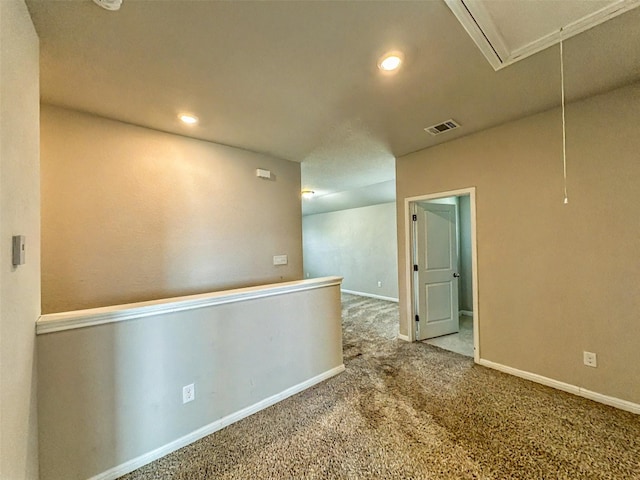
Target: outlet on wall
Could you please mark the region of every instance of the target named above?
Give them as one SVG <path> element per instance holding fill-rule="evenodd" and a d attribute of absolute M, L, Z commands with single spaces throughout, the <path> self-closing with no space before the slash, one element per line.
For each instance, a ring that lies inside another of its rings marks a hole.
<path fill-rule="evenodd" d="M 183 387 L 183 404 L 190 402 L 194 400 L 195 400 L 195 387 L 194 383 L 189 385 Z"/>
<path fill-rule="evenodd" d="M 382 282 L 380 281 L 378 281 L 377 284 L 378 287 L 382 287 Z"/>
<path fill-rule="evenodd" d="M 583 354 L 583 361 L 584 365 L 592 367 L 597 367 L 597 358 L 596 353 L 584 351 Z"/>

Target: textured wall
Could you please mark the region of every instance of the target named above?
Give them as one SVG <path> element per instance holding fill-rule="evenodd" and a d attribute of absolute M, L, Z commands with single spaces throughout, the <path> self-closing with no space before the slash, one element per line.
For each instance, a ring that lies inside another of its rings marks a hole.
<path fill-rule="evenodd" d="M 0 479 L 6 480 L 38 479 L 36 394 L 35 355 L 35 323 L 40 313 L 40 214 L 38 113 L 39 109 L 39 76 L 38 39 L 23 0 L 1 0 L 0 5 L 0 428 Z M 12 266 L 12 235 L 26 235 L 26 263 L 16 268 Z"/>
<path fill-rule="evenodd" d="M 398 299 L 397 268 L 397 248 L 395 230 L 396 220 L 395 203 L 382 204 L 303 217 L 304 271 L 312 277 L 335 275 L 344 276 L 343 289 Z M 377 286 L 378 281 L 382 281 L 382 287 Z"/>
<path fill-rule="evenodd" d="M 42 306 L 45 313 L 132 302 L 302 278 L 300 179 L 300 164 L 238 149 L 164 133 L 54 107 L 43 106 L 41 123 L 42 135 Z M 254 173 L 257 168 L 270 169 L 276 180 L 258 179 Z M 288 266 L 273 266 L 273 255 L 288 254 Z"/>
<path fill-rule="evenodd" d="M 406 197 L 477 186 L 477 212 L 480 357 L 491 361 L 572 384 L 606 395 L 640 403 L 640 331 L 637 320 L 640 309 L 640 264 L 637 260 L 640 244 L 640 204 L 638 200 L 640 135 L 638 116 L 640 109 L 640 83 L 567 106 L 567 143 L 569 204 L 563 205 L 561 125 L 560 110 L 549 111 L 397 159 L 398 202 L 401 210 Z M 407 331 L 405 271 L 400 271 L 401 331 Z M 598 353 L 598 368 L 583 366 L 583 350 Z M 398 237 L 404 245 L 404 217 L 398 214 Z M 405 249 L 399 249 L 399 265 L 405 266 Z"/>

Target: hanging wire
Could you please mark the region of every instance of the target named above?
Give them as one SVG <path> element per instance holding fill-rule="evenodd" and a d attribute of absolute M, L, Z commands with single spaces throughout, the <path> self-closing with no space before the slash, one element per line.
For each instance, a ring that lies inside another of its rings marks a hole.
<path fill-rule="evenodd" d="M 560 45 L 560 58 L 561 80 L 561 99 L 562 121 L 562 139 L 563 161 L 563 176 L 564 204 L 568 204 L 567 181 L 567 172 L 566 149 L 566 132 L 565 109 L 565 99 L 564 76 L 563 42 L 561 38 Z"/>

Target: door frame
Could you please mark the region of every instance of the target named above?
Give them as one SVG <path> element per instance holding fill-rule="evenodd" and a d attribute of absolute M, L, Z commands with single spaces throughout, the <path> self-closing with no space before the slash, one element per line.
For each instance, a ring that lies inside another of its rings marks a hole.
<path fill-rule="evenodd" d="M 414 234 L 413 221 L 411 220 L 412 208 L 414 204 L 419 202 L 450 197 L 469 196 L 470 200 L 471 246 L 472 268 L 473 325 L 474 351 L 474 362 L 478 363 L 480 359 L 479 330 L 478 287 L 477 236 L 476 230 L 476 186 L 461 189 L 404 198 L 405 238 L 405 292 L 404 300 L 407 314 L 405 320 L 408 334 L 406 339 L 411 342 L 416 341 L 414 304 L 415 286 L 413 271 Z"/>

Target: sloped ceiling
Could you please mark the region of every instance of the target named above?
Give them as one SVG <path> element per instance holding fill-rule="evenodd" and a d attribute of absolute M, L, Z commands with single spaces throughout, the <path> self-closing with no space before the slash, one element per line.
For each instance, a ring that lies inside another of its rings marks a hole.
<path fill-rule="evenodd" d="M 119 12 L 107 12 L 89 1 L 26 0 L 41 41 L 41 91 L 43 101 L 138 125 L 269 154 L 302 163 L 303 185 L 325 195 L 381 184 L 394 178 L 394 158 L 560 104 L 558 49 L 552 47 L 497 72 L 491 67 L 444 1 L 387 2 L 173 1 L 125 0 Z M 565 45 L 566 92 L 569 101 L 621 86 L 640 79 L 640 10 L 635 9 L 568 40 Z M 405 65 L 396 75 L 382 75 L 375 65 L 382 53 L 397 49 L 405 52 Z M 463 126 L 434 138 L 422 129 L 451 117 Z M 177 120 L 177 113 L 191 111 L 201 119 L 196 127 L 186 127 Z"/>

